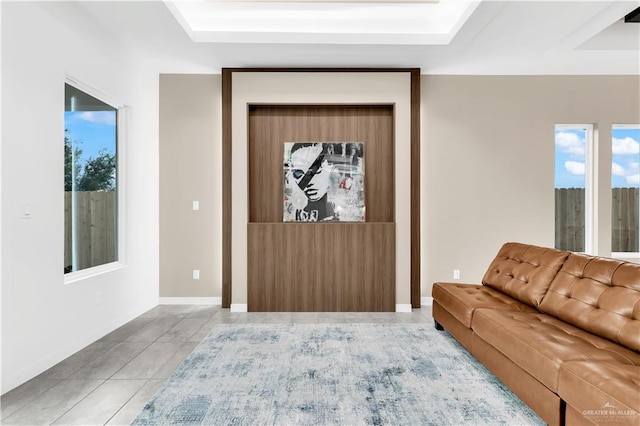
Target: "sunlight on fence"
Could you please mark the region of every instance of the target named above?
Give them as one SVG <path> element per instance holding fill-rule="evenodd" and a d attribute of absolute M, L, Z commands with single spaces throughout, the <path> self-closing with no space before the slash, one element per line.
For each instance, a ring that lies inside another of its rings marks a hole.
<path fill-rule="evenodd" d="M 65 211 L 64 260 L 65 272 L 76 271 L 112 262 L 117 260 L 117 202 L 116 191 L 106 191 L 88 192 L 77 191 L 73 192 L 65 192 Z"/>

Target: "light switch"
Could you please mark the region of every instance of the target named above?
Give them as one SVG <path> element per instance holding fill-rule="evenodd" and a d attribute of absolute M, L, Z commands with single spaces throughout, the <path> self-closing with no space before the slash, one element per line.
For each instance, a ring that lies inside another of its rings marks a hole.
<path fill-rule="evenodd" d="M 195 211 L 199 210 L 199 201 L 195 200 L 196 201 L 193 201 L 192 205 L 192 209 Z"/>
<path fill-rule="evenodd" d="M 32 217 L 31 207 L 28 205 L 24 205 L 22 209 L 22 213 L 21 218 L 24 219 L 31 219 Z"/>

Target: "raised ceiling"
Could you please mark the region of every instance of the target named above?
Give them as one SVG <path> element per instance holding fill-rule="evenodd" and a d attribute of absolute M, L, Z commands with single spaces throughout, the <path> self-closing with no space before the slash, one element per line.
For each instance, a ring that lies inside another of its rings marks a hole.
<path fill-rule="evenodd" d="M 145 52 L 163 63 L 165 72 L 183 72 L 187 64 L 193 73 L 224 67 L 420 67 L 425 74 L 577 74 L 640 75 L 640 24 L 623 22 L 624 16 L 640 6 L 640 1 L 609 0 L 605 1 L 493 1 L 441 0 L 437 2 L 364 1 L 352 2 L 267 1 L 249 2 L 236 1 L 208 1 L 165 2 L 107 1 L 78 3 L 97 21 L 122 41 L 123 46 Z"/>
<path fill-rule="evenodd" d="M 442 0 L 435 2 L 362 1 L 353 2 L 339 1 L 290 1 L 284 2 L 246 2 L 242 1 L 228 2 L 211 1 L 165 2 L 192 40 L 199 42 L 239 43 L 332 44 L 357 44 L 374 45 L 378 44 L 421 45 L 445 45 L 449 43 L 478 5 L 480 1 Z"/>

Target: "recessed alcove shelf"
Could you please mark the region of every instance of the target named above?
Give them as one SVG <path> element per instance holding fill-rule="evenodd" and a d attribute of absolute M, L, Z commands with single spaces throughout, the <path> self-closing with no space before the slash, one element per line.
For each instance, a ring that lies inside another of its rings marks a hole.
<path fill-rule="evenodd" d="M 370 311 L 395 311 L 395 278 L 394 115 L 394 105 L 248 105 L 249 222 L 248 232 L 248 311 L 287 311 L 293 312 Z M 283 223 L 283 150 L 285 142 L 363 142 L 365 155 L 365 191 L 366 221 L 357 223 L 344 222 L 322 223 Z"/>
<path fill-rule="evenodd" d="M 248 109 L 249 119 L 248 143 L 249 161 L 249 223 L 282 222 L 283 212 L 283 150 L 285 142 L 363 142 L 365 157 L 365 188 L 366 222 L 394 222 L 394 152 L 393 129 L 393 105 L 250 105 Z"/>

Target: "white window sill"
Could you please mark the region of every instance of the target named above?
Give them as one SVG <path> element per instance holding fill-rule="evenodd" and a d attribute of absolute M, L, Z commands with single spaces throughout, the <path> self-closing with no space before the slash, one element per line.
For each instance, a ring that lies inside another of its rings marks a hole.
<path fill-rule="evenodd" d="M 74 272 L 68 273 L 64 275 L 64 284 L 70 284 L 93 277 L 114 271 L 122 269 L 126 266 L 122 262 L 113 262 L 110 263 Z"/>
<path fill-rule="evenodd" d="M 640 259 L 640 253 L 638 252 L 616 252 L 612 253 L 612 258 L 623 260 L 636 260 Z"/>

